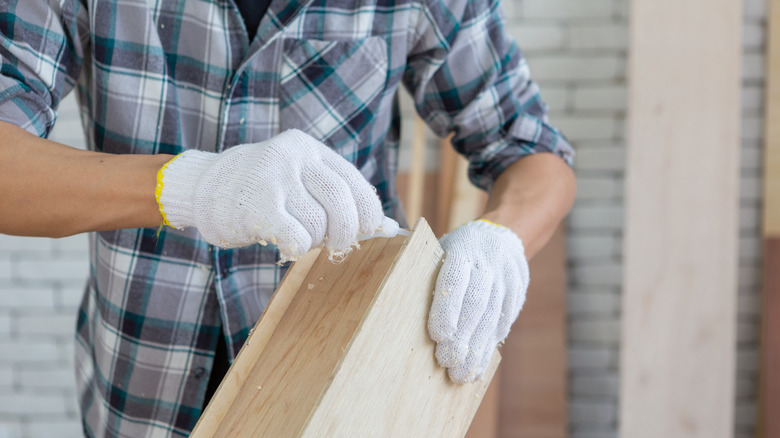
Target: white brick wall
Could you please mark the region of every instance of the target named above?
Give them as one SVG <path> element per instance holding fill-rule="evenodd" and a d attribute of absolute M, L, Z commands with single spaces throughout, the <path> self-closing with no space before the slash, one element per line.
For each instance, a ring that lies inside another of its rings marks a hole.
<path fill-rule="evenodd" d="M 577 438 L 615 438 L 617 427 L 619 374 L 618 369 L 620 322 L 620 287 L 622 272 L 621 256 L 623 215 L 624 115 L 627 104 L 625 80 L 627 41 L 626 0 L 508 0 L 509 28 L 528 58 L 532 75 L 542 88 L 542 95 L 551 108 L 551 121 L 562 129 L 577 150 L 578 199 L 569 220 L 568 242 L 570 271 L 569 318 L 570 404 L 569 408 L 571 436 Z M 525 27 L 549 29 L 545 32 L 523 33 Z M 550 41 L 523 41 L 527 38 L 544 38 L 550 36 Z"/>
<path fill-rule="evenodd" d="M 745 9 L 743 40 L 744 51 L 742 109 L 743 117 L 741 163 L 739 263 L 738 328 L 738 353 L 736 382 L 735 437 L 744 438 L 755 436 L 758 357 L 760 318 L 760 281 L 762 257 L 760 235 L 761 188 L 763 123 L 765 50 L 765 26 L 766 0 L 744 0 Z"/>
<path fill-rule="evenodd" d="M 579 196 L 569 220 L 570 291 L 569 295 L 570 429 L 573 438 L 611 438 L 617 436 L 619 380 L 620 302 L 622 266 L 623 174 L 625 155 L 624 121 L 626 105 L 627 15 L 628 0 L 505 0 L 508 28 L 528 57 L 533 76 L 540 84 L 554 124 L 562 128 L 577 149 L 576 171 L 579 179 Z M 18 238 L 0 235 L 0 437 L 79 436 L 72 374 L 73 325 L 86 269 L 86 242 L 83 236 L 59 240 Z M 764 61 L 763 57 L 765 0 L 745 0 L 742 178 L 740 221 L 738 321 L 738 350 L 735 437 L 753 436 L 754 428 L 760 298 L 758 293 L 761 258 L 758 230 L 760 215 L 760 181 Z M 73 100 L 69 99 L 61 110 L 54 138 L 71 145 L 81 144 L 81 130 Z M 435 163 L 435 141 L 431 143 L 428 163 Z M 403 141 L 408 144 L 411 129 L 405 129 Z M 404 151 L 400 166 L 406 167 L 407 157 Z M 404 96 L 404 110 L 411 108 Z"/>
<path fill-rule="evenodd" d="M 507 10 L 511 30 L 528 56 L 533 77 L 542 85 L 543 95 L 552 108 L 552 121 L 563 130 L 577 149 L 576 169 L 579 186 L 579 196 L 569 220 L 568 240 L 570 272 L 569 313 L 570 357 L 570 429 L 573 437 L 604 438 L 616 436 L 619 386 L 618 353 L 620 338 L 620 294 L 622 267 L 623 173 L 625 156 L 624 117 L 626 106 L 627 0 L 509 0 Z M 758 231 L 760 212 L 760 186 L 764 59 L 763 55 L 765 0 L 745 0 L 743 134 L 739 257 L 740 265 L 738 364 L 735 437 L 750 436 L 754 430 L 759 300 L 758 290 L 761 252 Z"/>

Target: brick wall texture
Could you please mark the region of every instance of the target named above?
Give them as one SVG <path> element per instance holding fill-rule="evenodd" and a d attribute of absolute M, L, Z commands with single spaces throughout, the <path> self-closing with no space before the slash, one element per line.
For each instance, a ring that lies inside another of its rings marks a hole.
<path fill-rule="evenodd" d="M 554 123 L 562 129 L 577 149 L 576 169 L 580 193 L 569 219 L 568 242 L 570 275 L 569 308 L 569 361 L 570 430 L 572 438 L 609 438 L 618 436 L 620 309 L 622 264 L 623 190 L 625 147 L 626 75 L 628 43 L 627 0 L 505 0 L 508 28 L 528 57 L 533 77 L 540 83 Z M 72 344 L 75 315 L 88 267 L 85 236 L 60 239 L 24 238 L 0 235 L 0 437 L 80 436 L 72 372 Z M 746 438 L 754 434 L 759 318 L 759 287 L 761 248 L 759 235 L 761 158 L 766 0 L 744 0 L 744 45 L 742 119 L 742 148 L 739 257 L 738 344 L 735 438 Z M 62 105 L 52 139 L 78 147 L 83 143 L 78 111 L 71 96 Z M 403 137 L 407 145 L 411 129 L 407 128 Z"/>

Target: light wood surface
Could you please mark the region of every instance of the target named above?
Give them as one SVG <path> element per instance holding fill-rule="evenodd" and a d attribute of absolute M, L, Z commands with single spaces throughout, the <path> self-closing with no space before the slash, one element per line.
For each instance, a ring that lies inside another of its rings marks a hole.
<path fill-rule="evenodd" d="M 736 329 L 738 180 L 739 170 L 742 0 L 638 0 L 632 3 L 630 36 L 628 150 L 627 163 L 621 365 L 620 436 L 634 438 L 681 437 L 724 438 L 733 436 Z"/>
<path fill-rule="evenodd" d="M 415 116 L 414 125 L 414 133 L 411 145 L 411 157 L 410 168 L 408 176 L 408 183 L 404 206 L 406 213 L 406 218 L 410 224 L 416 223 L 417 219 L 421 217 L 423 208 L 424 194 L 425 160 L 426 134 L 425 124 L 419 116 Z"/>
<path fill-rule="evenodd" d="M 767 25 L 767 49 L 766 100 L 764 134 L 764 182 L 763 205 L 763 242 L 764 246 L 761 346 L 757 436 L 769 438 L 780 436 L 780 390 L 780 0 L 770 0 L 766 3 L 768 8 Z"/>
<path fill-rule="evenodd" d="M 455 169 L 458 156 L 451 144 L 451 136 L 445 139 L 440 139 L 439 145 L 438 176 L 436 200 L 436 221 L 431 221 L 434 232 L 439 236 L 449 231 L 449 221 L 452 199 L 453 187 L 455 183 Z M 459 177 L 463 178 L 465 176 L 461 175 Z"/>
<path fill-rule="evenodd" d="M 193 437 L 210 437 L 215 436 L 220 425 L 224 418 L 231 409 L 240 391 L 244 386 L 248 377 L 289 306 L 295 296 L 295 292 L 301 288 L 306 276 L 314 263 L 320 255 L 320 248 L 311 251 L 294 263 L 295 269 L 290 268 L 277 289 L 283 293 L 275 293 L 260 318 L 262 324 L 258 323 L 250 333 L 247 341 L 240 351 L 214 395 L 207 408 L 200 417 L 192 434 Z"/>
<path fill-rule="evenodd" d="M 456 385 L 450 382 L 444 369 L 435 364 L 432 341 L 428 338 L 426 325 L 433 285 L 442 257 L 438 242 L 425 222 L 420 220 L 411 236 L 366 241 L 341 264 L 334 265 L 321 253 L 312 264 L 293 265 L 264 314 L 193 433 L 192 437 L 309 436 L 432 436 L 455 437 L 464 435 L 500 359 L 496 353 L 486 380 L 468 385 Z M 256 339 L 258 334 L 271 333 L 270 338 Z M 247 370 L 249 374 L 234 376 L 237 372 Z M 254 354 L 244 353 L 251 348 Z"/>
<path fill-rule="evenodd" d="M 764 128 L 765 132 L 764 155 L 764 184 L 763 227 L 765 236 L 780 237 L 780 0 L 768 0 L 767 33 L 767 51 L 766 100 L 765 121 Z"/>
<path fill-rule="evenodd" d="M 457 155 L 455 159 L 454 175 L 455 175 L 452 189 L 448 229 L 451 230 L 463 224 L 476 218 L 483 213 L 484 208 L 487 201 L 487 194 L 472 184 L 467 177 L 468 167 L 468 162 L 462 155 Z"/>

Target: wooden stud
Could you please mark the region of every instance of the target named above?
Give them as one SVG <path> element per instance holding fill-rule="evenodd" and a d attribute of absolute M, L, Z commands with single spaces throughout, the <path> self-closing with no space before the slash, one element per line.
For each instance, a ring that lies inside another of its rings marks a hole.
<path fill-rule="evenodd" d="M 331 263 L 325 254 L 312 253 L 292 266 L 193 432 L 192 437 L 299 436 L 464 436 L 500 359 L 497 352 L 484 380 L 466 385 L 453 384 L 433 356 L 434 344 L 428 337 L 426 326 L 434 281 L 443 255 L 437 240 L 424 220 L 420 220 L 411 236 L 368 240 L 339 265 Z"/>
<path fill-rule="evenodd" d="M 487 199 L 487 194 L 472 184 L 467 177 L 468 169 L 468 161 L 462 156 L 458 155 L 456 156 L 454 173 L 455 175 L 450 208 L 448 229 L 451 230 L 461 225 L 478 217 L 483 212 Z"/>
<path fill-rule="evenodd" d="M 451 136 L 445 139 L 441 139 L 439 143 L 439 175 L 437 188 L 436 219 L 432 226 L 436 235 L 442 235 L 449 231 L 450 224 L 449 219 L 451 208 L 453 189 L 455 182 L 455 169 L 458 156 L 451 144 Z M 459 178 L 465 178 L 465 175 L 460 175 Z"/>
<path fill-rule="evenodd" d="M 503 358 L 500 370 L 499 438 L 564 438 L 568 436 L 566 303 L 566 247 L 564 227 L 560 226 L 548 244 L 529 262 L 531 279 L 526 302 L 504 345 L 500 350 Z"/>
<path fill-rule="evenodd" d="M 421 216 L 423 208 L 424 181 L 425 171 L 425 155 L 426 137 L 425 124 L 420 117 L 415 117 L 414 128 L 414 133 L 411 146 L 411 157 L 408 186 L 407 185 L 406 204 L 403 205 L 406 212 L 407 220 L 410 224 L 415 223 Z"/>
<path fill-rule="evenodd" d="M 780 408 L 780 269 L 780 189 L 780 81 L 778 77 L 780 73 L 780 0 L 770 0 L 768 4 L 767 39 L 766 110 L 764 129 L 764 179 L 763 202 L 763 241 L 764 245 L 761 350 L 757 431 L 757 436 L 770 438 L 780 436 L 780 417 L 776 414 Z"/>
<path fill-rule="evenodd" d="M 766 95 L 766 119 L 764 125 L 764 188 L 763 223 L 763 232 L 765 236 L 780 237 L 780 81 L 776 75 L 780 75 L 780 0 L 770 0 L 768 4 L 767 33 L 767 68 L 765 97 Z"/>
<path fill-rule="evenodd" d="M 632 3 L 629 57 L 628 155 L 627 159 L 622 322 L 620 436 L 635 438 L 678 437 L 724 438 L 733 436 L 735 371 L 740 122 L 742 0 L 638 0 Z"/>

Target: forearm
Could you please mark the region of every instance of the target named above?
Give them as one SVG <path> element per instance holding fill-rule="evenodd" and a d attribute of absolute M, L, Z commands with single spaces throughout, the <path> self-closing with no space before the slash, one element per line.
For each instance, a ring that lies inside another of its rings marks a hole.
<path fill-rule="evenodd" d="M 514 231 L 523 241 L 527 258 L 531 259 L 547 242 L 561 221 L 570 210 L 576 194 L 576 182 L 573 171 L 560 157 L 549 153 L 541 153 L 524 157 L 511 165 L 500 175 L 493 185 L 485 211 L 481 217 L 495 223 L 506 226 Z"/>
<path fill-rule="evenodd" d="M 168 155 L 116 155 L 79 150 L 37 137 L 11 124 L 0 122 L 0 233 L 18 235 L 59 237 L 89 231 L 158 226 L 162 221 L 155 198 L 156 173 L 172 157 Z"/>

